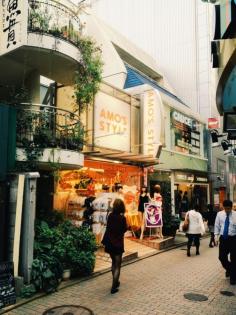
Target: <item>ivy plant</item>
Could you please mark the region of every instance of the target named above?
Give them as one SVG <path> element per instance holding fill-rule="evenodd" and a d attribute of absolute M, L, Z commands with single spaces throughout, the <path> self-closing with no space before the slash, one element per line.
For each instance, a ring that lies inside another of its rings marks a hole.
<path fill-rule="evenodd" d="M 82 57 L 82 59 L 78 66 L 75 76 L 74 96 L 77 104 L 79 108 L 80 113 L 84 111 L 88 104 L 89 104 L 93 101 L 94 95 L 98 92 L 99 86 L 102 80 L 102 68 L 103 64 L 101 58 L 101 51 L 100 47 L 96 46 L 93 40 L 89 38 L 80 38 L 77 45 L 80 50 Z"/>

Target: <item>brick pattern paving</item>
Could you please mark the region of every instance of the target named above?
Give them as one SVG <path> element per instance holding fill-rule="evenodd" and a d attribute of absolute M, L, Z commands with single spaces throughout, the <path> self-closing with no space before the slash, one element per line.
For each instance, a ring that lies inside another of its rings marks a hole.
<path fill-rule="evenodd" d="M 5 314 L 14 315 L 40 315 L 47 309 L 51 307 L 66 304 L 81 305 L 90 309 L 97 315 L 142 315 L 147 314 L 164 315 L 236 315 L 236 296 L 229 297 L 221 295 L 220 291 L 224 290 L 233 292 L 236 295 L 236 286 L 231 286 L 228 279 L 225 279 L 225 273 L 217 259 L 218 253 L 218 248 L 208 248 L 209 239 L 204 239 L 200 248 L 201 256 L 195 256 L 193 247 L 191 257 L 187 257 L 185 248 L 179 248 L 165 252 L 123 267 L 121 273 L 121 284 L 120 291 L 114 295 L 110 295 L 111 276 L 110 272 L 64 289 L 54 294 L 38 299 L 11 311 Z M 196 302 L 185 299 L 183 295 L 188 292 L 207 295 L 208 300 L 203 302 Z"/>

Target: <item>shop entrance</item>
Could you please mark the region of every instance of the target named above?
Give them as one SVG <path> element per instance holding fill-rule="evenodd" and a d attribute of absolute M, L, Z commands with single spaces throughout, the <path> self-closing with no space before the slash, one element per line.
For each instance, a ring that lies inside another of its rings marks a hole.
<path fill-rule="evenodd" d="M 183 218 L 186 212 L 189 210 L 193 209 L 194 205 L 199 205 L 201 214 L 207 210 L 208 198 L 208 185 L 192 183 L 191 184 L 187 183 L 175 183 L 175 192 L 174 190 L 175 198 L 175 213 L 181 215 L 179 216 Z"/>

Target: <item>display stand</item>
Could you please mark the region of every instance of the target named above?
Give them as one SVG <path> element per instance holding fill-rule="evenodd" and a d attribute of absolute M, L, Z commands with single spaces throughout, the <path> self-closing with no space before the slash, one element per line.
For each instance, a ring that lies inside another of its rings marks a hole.
<path fill-rule="evenodd" d="M 143 215 L 143 218 L 141 226 L 141 231 L 140 240 L 142 240 L 145 229 L 147 226 L 150 230 L 149 231 L 149 239 L 153 239 L 158 238 L 163 239 L 162 230 L 162 215 L 161 206 L 156 204 L 148 203 L 145 207 L 145 211 Z M 153 228 L 155 233 L 156 234 L 152 235 L 152 232 Z"/>

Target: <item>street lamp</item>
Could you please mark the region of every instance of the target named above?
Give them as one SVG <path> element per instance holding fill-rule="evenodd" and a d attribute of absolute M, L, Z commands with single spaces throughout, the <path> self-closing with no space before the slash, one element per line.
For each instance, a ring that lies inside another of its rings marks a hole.
<path fill-rule="evenodd" d="M 221 143 L 222 149 L 223 147 L 224 155 L 228 155 L 227 154 L 231 153 L 232 149 L 232 144 L 227 140 L 223 140 Z"/>
<path fill-rule="evenodd" d="M 219 134 L 218 130 L 214 129 L 210 130 L 210 131 L 212 142 L 212 147 L 216 147 L 220 146 L 219 141 L 218 143 L 218 138 L 221 137 L 226 136 L 223 134 Z"/>
<path fill-rule="evenodd" d="M 219 1 L 217 0 L 202 0 L 202 2 L 206 2 L 214 4 Z"/>

